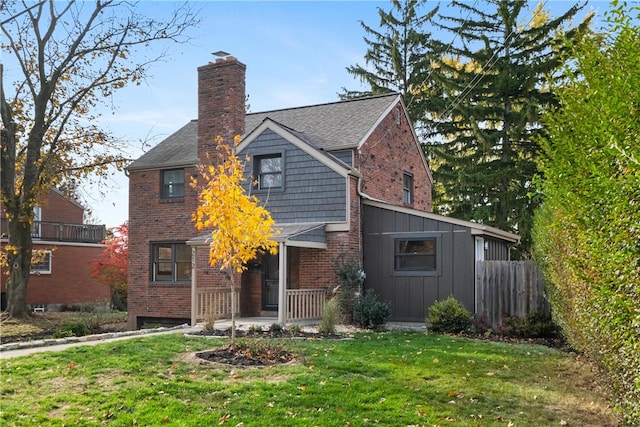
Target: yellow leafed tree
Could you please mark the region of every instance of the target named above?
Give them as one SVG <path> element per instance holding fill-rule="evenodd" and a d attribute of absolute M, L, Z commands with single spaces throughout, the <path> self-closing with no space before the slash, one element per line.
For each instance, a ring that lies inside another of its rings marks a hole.
<path fill-rule="evenodd" d="M 209 262 L 211 266 L 219 266 L 228 276 L 232 296 L 231 300 L 232 322 L 232 346 L 235 346 L 235 291 L 235 274 L 245 272 L 247 262 L 255 258 L 259 251 L 267 251 L 273 254 L 277 253 L 277 243 L 269 239 L 275 232 L 274 227 L 275 223 L 268 210 L 263 207 L 257 197 L 247 193 L 242 184 L 247 180 L 243 175 L 244 161 L 237 156 L 229 145 L 225 144 L 221 137 L 217 137 L 216 142 L 218 149 L 218 160 L 215 164 L 201 167 L 201 179 L 205 182 L 199 193 L 199 205 L 193 217 L 198 230 L 211 230 L 211 242 L 209 246 Z M 235 136 L 235 146 L 239 141 L 239 136 Z M 197 186 L 196 181 L 192 185 Z"/>

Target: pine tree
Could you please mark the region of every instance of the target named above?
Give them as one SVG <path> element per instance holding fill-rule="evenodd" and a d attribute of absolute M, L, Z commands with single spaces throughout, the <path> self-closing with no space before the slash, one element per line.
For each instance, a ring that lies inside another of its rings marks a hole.
<path fill-rule="evenodd" d="M 370 86 L 370 91 L 351 91 L 344 88 L 340 98 L 345 99 L 396 92 L 401 94 L 413 123 L 419 123 L 425 115 L 426 99 L 431 88 L 429 72 L 433 58 L 431 46 L 431 34 L 424 30 L 438 11 L 438 6 L 421 16 L 420 10 L 427 0 L 412 0 L 408 1 L 392 0 L 392 9 L 387 12 L 378 7 L 381 31 L 377 31 L 363 22 L 360 23 L 366 34 L 364 39 L 369 47 L 364 57 L 366 66 L 358 64 L 347 67 L 347 71 L 362 82 Z"/>
<path fill-rule="evenodd" d="M 429 142 L 425 148 L 430 159 L 436 183 L 434 201 L 439 213 L 476 221 L 519 234 L 522 238 L 518 256 L 527 255 L 530 247 L 530 234 L 533 212 L 538 203 L 533 181 L 537 172 L 536 161 L 539 155 L 538 139 L 545 131 L 538 121 L 542 111 L 555 104 L 555 98 L 546 81 L 559 70 L 560 33 L 574 37 L 587 29 L 589 18 L 572 30 L 566 31 L 562 29 L 584 6 L 576 4 L 559 17 L 552 18 L 539 6 L 527 17 L 526 1 L 494 0 L 481 6 L 454 0 L 451 7 L 459 12 L 440 19 L 442 28 L 456 33 L 461 42 L 440 49 L 443 53 L 433 74 L 447 95 L 432 103 L 435 120 L 427 137 Z"/>

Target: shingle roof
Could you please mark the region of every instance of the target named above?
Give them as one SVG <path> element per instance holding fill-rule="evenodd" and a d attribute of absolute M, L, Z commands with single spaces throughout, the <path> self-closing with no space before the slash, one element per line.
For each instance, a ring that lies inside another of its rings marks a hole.
<path fill-rule="evenodd" d="M 250 132 L 262 123 L 264 119 L 269 118 L 305 136 L 305 140 L 314 146 L 327 151 L 354 148 L 363 140 L 382 117 L 385 112 L 399 101 L 399 94 L 387 94 L 377 96 L 316 105 L 246 114 L 245 123 L 246 133 Z M 192 165 L 197 164 L 197 120 L 192 120 L 176 132 L 168 137 L 131 164 L 128 168 L 130 170 Z"/>

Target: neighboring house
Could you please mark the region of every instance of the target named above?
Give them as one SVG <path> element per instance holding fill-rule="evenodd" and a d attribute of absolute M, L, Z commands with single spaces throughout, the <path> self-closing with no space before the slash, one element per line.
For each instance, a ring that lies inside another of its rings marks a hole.
<path fill-rule="evenodd" d="M 36 207 L 32 228 L 33 250 L 44 251 L 44 257 L 38 262 L 32 265 L 32 269 L 27 290 L 27 303 L 36 309 L 59 310 L 78 307 L 78 305 L 110 302 L 110 291 L 108 287 L 99 283 L 90 276 L 91 267 L 90 262 L 102 255 L 106 230 L 104 225 L 84 224 L 84 208 L 53 188 Z M 0 206 L 1 234 L 0 242 L 4 248 L 7 243 L 8 225 L 4 210 Z M 3 311 L 6 307 L 6 291 L 7 271 L 2 271 L 1 282 Z"/>
<path fill-rule="evenodd" d="M 208 236 L 196 230 L 191 217 L 197 206 L 197 192 L 189 183 L 198 176 L 198 166 L 214 153 L 216 135 L 231 143 L 235 134 L 243 136 L 235 151 L 246 159 L 247 190 L 258 197 L 271 213 L 279 232 L 273 239 L 279 243 L 278 255 L 263 255 L 248 266 L 238 287 L 240 316 L 277 315 L 279 322 L 318 316 L 329 290 L 335 287 L 334 260 L 343 255 L 363 263 L 367 276 L 364 286 L 373 288 L 394 304 L 394 319 L 421 320 L 432 302 L 453 294 L 473 309 L 473 271 L 476 259 L 485 257 L 484 241 L 500 248 L 500 259 L 508 259 L 508 249 L 519 237 L 495 229 L 431 214 L 432 178 L 400 95 L 392 94 L 311 106 L 245 114 L 245 66 L 231 56 L 198 68 L 198 120 L 191 121 L 127 167 L 130 180 L 129 251 L 129 326 L 136 329 L 146 323 L 200 322 L 209 314 L 228 316 L 231 298 L 227 282 L 217 268 L 208 266 Z M 435 276 L 437 292 L 423 291 L 420 312 L 414 310 L 414 301 L 406 300 L 415 294 L 398 291 L 409 269 L 412 286 L 433 287 Z M 467 237 L 468 241 L 453 248 L 446 233 Z M 398 235 L 402 240 L 386 240 L 372 235 Z M 451 274 L 448 269 L 463 269 L 471 273 Z M 378 265 L 393 266 L 396 261 L 397 268 L 379 270 Z M 415 279 L 423 275 L 425 279 L 419 286 Z"/>

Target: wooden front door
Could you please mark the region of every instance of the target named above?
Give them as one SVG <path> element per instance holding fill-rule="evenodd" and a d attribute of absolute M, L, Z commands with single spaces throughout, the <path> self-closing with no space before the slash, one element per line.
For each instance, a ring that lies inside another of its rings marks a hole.
<path fill-rule="evenodd" d="M 263 260 L 263 286 L 262 292 L 263 300 L 263 310 L 272 311 L 278 309 L 279 293 L 279 255 L 265 254 Z"/>

